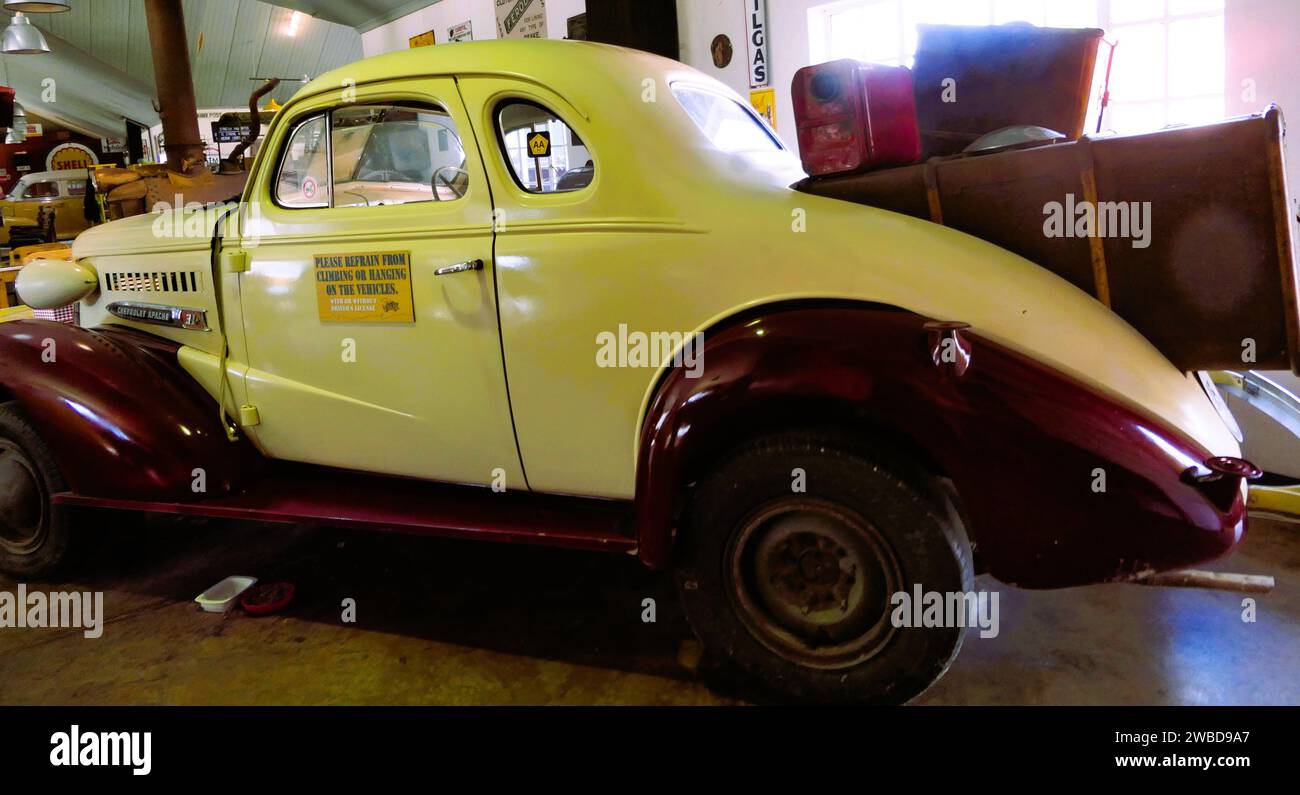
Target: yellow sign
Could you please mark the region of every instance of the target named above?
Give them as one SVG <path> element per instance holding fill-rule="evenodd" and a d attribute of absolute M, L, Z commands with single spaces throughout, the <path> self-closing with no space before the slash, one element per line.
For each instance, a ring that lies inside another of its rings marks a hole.
<path fill-rule="evenodd" d="M 98 159 L 93 151 L 84 145 L 73 143 L 63 143 L 51 150 L 47 156 L 47 169 L 52 171 L 76 169 L 86 169 L 98 163 Z"/>
<path fill-rule="evenodd" d="M 434 31 L 430 31 L 408 38 L 409 47 L 414 48 L 434 45 L 436 43 Z"/>
<path fill-rule="evenodd" d="M 550 132 L 534 132 L 528 139 L 528 144 L 531 155 L 535 158 L 545 158 L 550 155 L 551 141 Z"/>
<path fill-rule="evenodd" d="M 775 90 L 770 88 L 751 91 L 750 95 L 751 105 L 768 123 L 772 129 L 776 130 L 776 111 Z"/>
<path fill-rule="evenodd" d="M 380 323 L 409 323 L 414 321 L 409 251 L 314 255 L 314 267 L 319 319 L 329 322 Z"/>

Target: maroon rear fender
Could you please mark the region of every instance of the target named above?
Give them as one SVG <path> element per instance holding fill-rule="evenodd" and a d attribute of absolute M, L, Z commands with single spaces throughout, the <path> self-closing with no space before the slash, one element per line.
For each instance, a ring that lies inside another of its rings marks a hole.
<path fill-rule="evenodd" d="M 246 443 L 230 443 L 220 425 L 217 403 L 178 365 L 177 344 L 135 331 L 107 328 L 89 330 L 52 322 L 32 320 L 0 323 L 0 388 L 4 400 L 14 399 L 54 453 L 67 486 L 80 495 L 127 499 L 186 500 L 226 493 L 237 487 L 242 463 L 248 452 Z"/>
<path fill-rule="evenodd" d="M 900 450 L 953 481 L 969 523 L 968 532 L 985 567 L 1002 581 L 1027 587 L 1054 587 L 1126 579 L 1146 571 L 1182 567 L 1221 556 L 1240 541 L 1246 525 L 1240 477 L 1199 484 L 1185 474 L 1188 469 L 1213 477 L 1204 466 L 1211 454 L 1187 436 L 1032 359 L 979 337 L 977 328 L 957 332 L 970 366 L 936 366 L 931 354 L 936 337 L 952 330 L 925 326 L 927 319 L 888 307 L 837 305 L 773 307 L 737 318 L 705 336 L 702 377 L 692 378 L 681 367 L 668 372 L 650 404 L 641 432 L 636 495 L 638 550 L 643 561 L 654 568 L 668 564 L 682 488 L 729 448 L 763 430 L 834 426 L 862 436 L 888 437 L 890 450 Z M 1106 491 L 1092 489 L 1098 467 L 1106 472 Z"/>

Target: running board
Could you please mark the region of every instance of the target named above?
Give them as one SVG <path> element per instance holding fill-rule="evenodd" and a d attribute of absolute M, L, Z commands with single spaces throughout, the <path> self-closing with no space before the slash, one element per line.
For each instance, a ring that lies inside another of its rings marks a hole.
<path fill-rule="evenodd" d="M 495 492 L 486 487 L 443 484 L 303 465 L 275 464 L 251 487 L 235 494 L 192 502 L 164 502 L 91 497 L 64 491 L 51 496 L 56 504 L 261 522 L 307 524 L 617 552 L 634 553 L 637 546 L 631 532 L 631 502 L 547 495 L 518 491 Z"/>

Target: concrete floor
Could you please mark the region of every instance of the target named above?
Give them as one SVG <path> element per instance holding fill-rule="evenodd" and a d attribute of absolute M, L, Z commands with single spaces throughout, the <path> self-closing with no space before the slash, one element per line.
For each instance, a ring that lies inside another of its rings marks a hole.
<path fill-rule="evenodd" d="M 124 518 L 122 528 L 98 534 L 58 583 L 28 583 L 29 590 L 103 590 L 107 617 L 102 638 L 86 639 L 79 630 L 0 628 L 0 704 L 733 704 L 744 698 L 718 682 L 684 624 L 669 579 L 644 572 L 630 559 L 584 553 L 306 528 Z M 1300 704 L 1300 527 L 1257 520 L 1243 549 L 1220 569 L 1276 575 L 1277 590 L 1259 598 L 1256 623 L 1241 622 L 1241 594 L 1132 586 L 1099 586 L 1052 592 L 1001 591 L 1001 634 L 987 640 L 969 632 L 963 652 L 946 677 L 917 701 L 924 704 Z M 201 613 L 191 601 L 201 590 L 232 573 L 291 580 L 299 592 L 287 614 L 265 618 Z M 642 598 L 657 599 L 657 623 L 641 623 Z M 343 598 L 356 599 L 357 624 L 340 623 Z M 13 591 L 16 584 L 0 579 L 0 589 Z M 983 577 L 979 587 L 1000 587 Z"/>

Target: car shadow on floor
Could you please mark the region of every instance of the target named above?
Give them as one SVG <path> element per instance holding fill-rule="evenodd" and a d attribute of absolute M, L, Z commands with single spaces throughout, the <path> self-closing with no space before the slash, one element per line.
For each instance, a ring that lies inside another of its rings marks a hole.
<path fill-rule="evenodd" d="M 358 628 L 509 654 L 682 680 L 705 679 L 718 694 L 743 698 L 749 687 L 732 681 L 711 662 L 698 663 L 698 647 L 680 610 L 671 575 L 647 570 L 631 556 L 318 527 L 214 521 L 120 513 L 106 525 L 88 514 L 79 520 L 81 548 L 57 579 L 89 589 L 122 592 L 152 600 L 186 602 L 227 575 L 251 575 L 263 582 L 288 581 L 296 586 L 294 601 L 282 614 L 300 620 L 343 627 L 344 599 L 354 600 Z M 653 600 L 653 621 L 645 621 L 649 604 Z"/>

